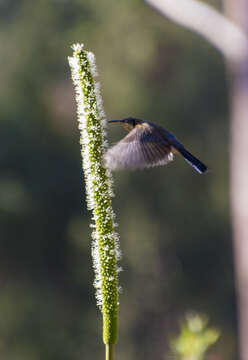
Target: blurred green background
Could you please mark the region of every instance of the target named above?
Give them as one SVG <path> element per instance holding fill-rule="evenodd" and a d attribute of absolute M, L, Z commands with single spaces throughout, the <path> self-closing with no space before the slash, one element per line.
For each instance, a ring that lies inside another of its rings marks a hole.
<path fill-rule="evenodd" d="M 228 92 L 222 56 L 200 37 L 166 20 L 142 1 L 56 0 L 31 1 L 1 0 L 0 5 L 0 40 L 1 44 L 0 71 L 0 232 L 0 356 L 6 360 L 56 360 L 103 359 L 104 353 L 101 337 L 101 315 L 95 304 L 90 243 L 90 214 L 86 209 L 74 97 L 67 57 L 73 53 L 69 46 L 75 42 L 83 42 L 87 48 L 95 53 L 101 82 L 105 110 L 109 120 L 134 116 L 159 123 L 172 132 L 197 156 L 210 167 L 207 176 L 200 176 L 180 157 L 167 166 L 142 171 L 116 173 L 114 207 L 117 215 L 123 255 L 120 282 L 123 288 L 120 300 L 120 326 L 117 350 L 118 359 L 167 359 L 169 337 L 178 333 L 180 321 L 188 310 L 198 311 L 208 315 L 210 326 L 216 326 L 221 332 L 221 338 L 208 355 L 208 359 L 226 360 L 237 359 L 236 316 L 228 191 Z M 117 141 L 126 134 L 123 129 L 112 126 L 109 130 L 110 143 Z M 220 2 L 210 1 L 217 7 Z"/>

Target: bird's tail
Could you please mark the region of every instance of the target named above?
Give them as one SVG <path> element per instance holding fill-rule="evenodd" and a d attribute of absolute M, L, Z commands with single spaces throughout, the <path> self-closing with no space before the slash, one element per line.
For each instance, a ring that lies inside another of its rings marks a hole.
<path fill-rule="evenodd" d="M 207 167 L 207 166 L 200 161 L 200 160 L 195 157 L 183 147 L 177 147 L 178 153 L 179 151 L 184 158 L 197 172 L 201 174 L 206 172 L 208 168 Z"/>

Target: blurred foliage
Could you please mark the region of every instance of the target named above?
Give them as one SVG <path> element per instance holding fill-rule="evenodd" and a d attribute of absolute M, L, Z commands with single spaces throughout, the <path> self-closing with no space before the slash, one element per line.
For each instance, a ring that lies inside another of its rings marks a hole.
<path fill-rule="evenodd" d="M 186 317 L 186 321 L 182 324 L 181 329 L 181 333 L 177 338 L 173 338 L 170 342 L 171 348 L 175 355 L 175 359 L 182 360 L 202 360 L 204 355 L 210 346 L 214 344 L 218 339 L 220 335 L 217 330 L 207 328 L 208 321 L 207 321 L 206 317 L 196 314 L 189 313 Z"/>
<path fill-rule="evenodd" d="M 178 319 L 190 308 L 207 314 L 221 331 L 222 336 L 215 348 L 220 360 L 236 360 L 236 318 L 231 239 L 228 204 L 228 100 L 224 64 L 221 56 L 200 37 L 166 20 L 143 2 L 136 0 L 117 1 L 79 0 L 46 0 L 39 2 L 28 0 L 1 0 L 0 5 L 0 39 L 2 46 L 0 61 L 0 211 L 0 280 L 1 284 L 0 303 L 2 318 L 0 325 L 0 355 L 6 360 L 67 359 L 102 358 L 104 350 L 101 339 L 101 317 L 95 305 L 90 248 L 90 216 L 86 209 L 82 179 L 79 139 L 71 79 L 67 58 L 72 52 L 70 45 L 75 42 L 82 42 L 96 54 L 106 113 L 110 120 L 132 115 L 159 123 L 176 135 L 188 149 L 209 166 L 210 170 L 206 176 L 199 176 L 179 157 L 167 166 L 144 171 L 116 173 L 114 207 L 117 214 L 123 254 L 121 280 L 123 291 L 120 300 L 120 336 L 117 346 L 118 360 L 161 358 L 169 347 L 167 339 L 174 333 Z M 111 143 L 117 141 L 126 133 L 114 125 L 109 131 Z"/>

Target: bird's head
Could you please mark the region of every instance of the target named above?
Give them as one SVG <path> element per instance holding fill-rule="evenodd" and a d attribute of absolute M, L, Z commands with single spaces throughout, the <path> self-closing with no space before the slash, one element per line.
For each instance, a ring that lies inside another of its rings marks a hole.
<path fill-rule="evenodd" d="M 109 123 L 120 123 L 126 130 L 130 131 L 135 127 L 141 125 L 144 121 L 133 117 L 129 117 L 121 120 L 110 120 Z"/>

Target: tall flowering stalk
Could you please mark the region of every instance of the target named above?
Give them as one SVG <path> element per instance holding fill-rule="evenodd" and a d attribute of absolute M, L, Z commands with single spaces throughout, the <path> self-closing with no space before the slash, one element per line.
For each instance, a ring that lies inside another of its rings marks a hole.
<path fill-rule="evenodd" d="M 103 110 L 99 84 L 96 80 L 97 75 L 94 55 L 84 49 L 83 45 L 77 44 L 72 47 L 74 51 L 73 56 L 68 58 L 76 93 L 77 111 L 80 134 L 81 152 L 86 188 L 88 209 L 92 210 L 93 216 L 93 236 L 92 249 L 93 263 L 95 271 L 95 278 L 94 285 L 96 289 L 96 298 L 103 315 L 103 341 L 106 346 L 106 359 L 113 359 L 113 346 L 116 342 L 117 338 L 118 294 L 118 279 L 117 275 L 118 271 L 117 262 L 120 256 L 118 241 L 118 236 L 115 230 L 114 215 L 111 198 L 113 196 L 111 172 L 103 166 L 103 155 L 107 145 L 105 128 L 106 124 L 105 114 Z"/>

